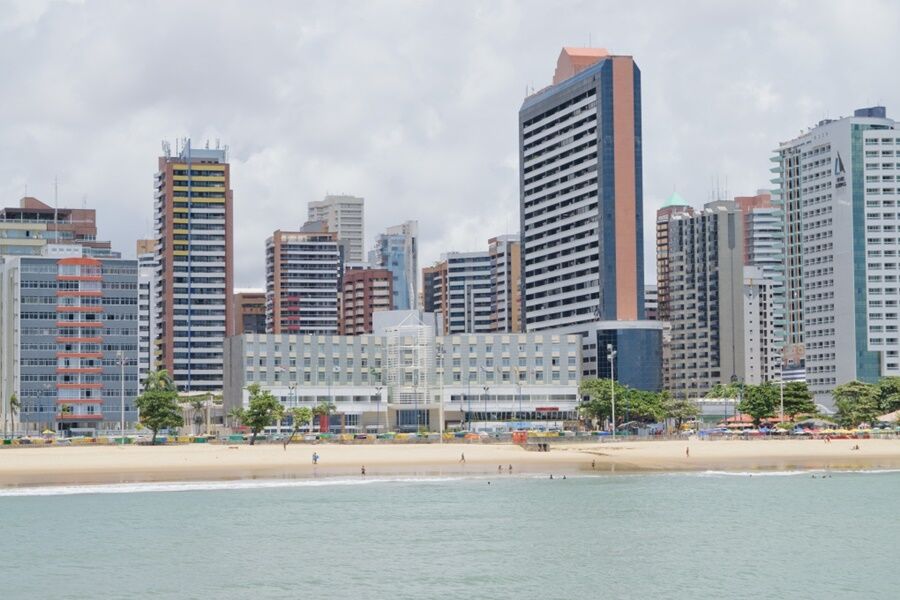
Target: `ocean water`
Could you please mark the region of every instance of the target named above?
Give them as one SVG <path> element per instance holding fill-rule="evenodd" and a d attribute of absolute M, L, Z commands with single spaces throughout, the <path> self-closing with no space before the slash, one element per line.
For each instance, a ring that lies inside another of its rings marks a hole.
<path fill-rule="evenodd" d="M 897 556 L 900 540 L 900 472 L 837 472 L 825 479 L 820 472 L 749 474 L 719 473 L 571 476 L 566 479 L 506 475 L 487 478 L 433 478 L 285 480 L 0 489 L 0 598 L 546 598 L 897 598 Z"/>

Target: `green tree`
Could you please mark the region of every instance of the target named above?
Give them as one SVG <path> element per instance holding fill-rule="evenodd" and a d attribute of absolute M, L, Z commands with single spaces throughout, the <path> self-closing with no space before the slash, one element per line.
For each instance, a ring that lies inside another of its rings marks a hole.
<path fill-rule="evenodd" d="M 317 417 L 326 417 L 326 421 L 330 424 L 330 418 L 336 411 L 335 405 L 328 401 L 324 401 L 315 406 L 312 410 L 312 414 Z M 321 426 L 320 431 L 321 433 Z"/>
<path fill-rule="evenodd" d="M 8 431 L 11 426 L 14 430 L 15 423 L 15 419 L 21 407 L 20 401 L 17 395 L 14 392 L 9 398 L 7 406 L 7 410 L 4 411 L 4 417 L 3 432 L 4 438 L 8 436 Z"/>
<path fill-rule="evenodd" d="M 877 391 L 879 408 L 882 413 L 889 413 L 900 409 L 900 377 L 884 377 L 877 383 Z"/>
<path fill-rule="evenodd" d="M 658 422 L 665 418 L 665 409 L 663 405 L 663 398 L 661 394 L 653 392 L 633 389 L 626 387 L 623 395 L 622 404 L 625 413 L 630 419 L 646 423 L 649 422 Z M 617 397 L 617 417 L 619 408 L 619 401 Z"/>
<path fill-rule="evenodd" d="M 193 399 L 189 401 L 192 416 L 191 420 L 193 424 L 192 430 L 195 434 L 199 434 L 201 428 L 204 420 L 203 411 L 205 407 L 205 402 L 200 399 Z"/>
<path fill-rule="evenodd" d="M 137 398 L 135 403 L 140 413 L 140 423 L 152 430 L 152 438 L 151 443 L 155 444 L 157 436 L 159 430 L 179 427 L 184 424 L 183 417 L 178 401 L 177 393 L 173 390 L 147 389 Z"/>
<path fill-rule="evenodd" d="M 743 391 L 742 398 L 738 406 L 740 411 L 751 416 L 756 427 L 759 427 L 761 420 L 775 415 L 775 408 L 778 404 L 779 400 L 779 389 L 771 383 L 765 383 L 760 385 L 752 385 L 744 386 Z"/>
<path fill-rule="evenodd" d="M 291 409 L 290 414 L 292 418 L 293 428 L 290 436 L 284 440 L 283 448 L 286 449 L 286 447 L 292 440 L 294 436 L 299 430 L 301 426 L 311 422 L 313 417 L 313 411 L 308 407 L 298 407 Z"/>
<path fill-rule="evenodd" d="M 837 410 L 837 419 L 844 427 L 851 427 L 865 422 L 872 423 L 881 413 L 878 398 L 878 386 L 858 381 L 853 381 L 836 387 L 833 392 L 833 396 Z"/>
<path fill-rule="evenodd" d="M 700 415 L 700 409 L 697 403 L 693 400 L 686 398 L 683 399 L 670 397 L 665 391 L 663 394 L 663 406 L 666 418 L 674 419 L 676 423 L 676 427 L 679 431 L 684 422 L 695 418 Z"/>
<path fill-rule="evenodd" d="M 610 379 L 584 378 L 579 387 L 579 394 L 583 399 L 578 409 L 583 418 L 599 421 L 611 420 L 612 412 L 612 389 L 615 389 L 617 413 L 617 422 L 621 418 L 623 405 L 622 401 L 628 389 L 617 382 L 613 384 Z"/>
<path fill-rule="evenodd" d="M 740 397 L 741 393 L 741 385 L 735 381 L 727 384 L 718 383 L 709 390 L 705 396 L 708 398 L 733 399 Z"/>
<path fill-rule="evenodd" d="M 248 408 L 244 414 L 243 421 L 251 430 L 252 435 L 249 445 L 254 445 L 258 433 L 268 426 L 272 425 L 282 417 L 284 408 L 282 404 L 268 391 L 261 388 L 259 384 L 255 383 L 247 387 L 250 394 Z"/>
<path fill-rule="evenodd" d="M 813 396 L 805 382 L 789 382 L 784 385 L 784 414 L 793 421 L 798 414 L 809 414 L 814 415 L 818 413 L 818 409 L 813 401 Z"/>

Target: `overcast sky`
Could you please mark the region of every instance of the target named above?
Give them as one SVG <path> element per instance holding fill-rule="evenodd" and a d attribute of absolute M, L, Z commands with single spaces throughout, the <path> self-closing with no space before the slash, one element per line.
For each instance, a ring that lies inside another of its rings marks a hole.
<path fill-rule="evenodd" d="M 900 2 L 643 2 L 569 1 L 318 2 L 41 2 L 0 2 L 0 201 L 13 206 L 25 192 L 52 203 L 54 176 L 58 177 L 60 206 L 86 206 L 98 209 L 100 236 L 131 257 L 136 237 L 149 237 L 152 217 L 152 180 L 162 140 L 191 136 L 196 146 L 218 139 L 229 146 L 235 204 L 236 287 L 264 285 L 263 241 L 274 229 L 297 227 L 306 217 L 306 203 L 334 192 L 365 197 L 367 247 L 380 230 L 408 219 L 419 220 L 422 266 L 434 262 L 442 252 L 485 249 L 488 237 L 518 230 L 517 112 L 528 87 L 540 88 L 550 83 L 560 47 L 594 45 L 634 56 L 642 71 L 646 265 L 647 281 L 654 281 L 654 211 L 674 189 L 696 206 L 710 199 L 717 182 L 730 195 L 748 194 L 768 185 L 771 150 L 820 119 L 850 114 L 855 107 L 885 103 L 890 117 L 900 113 Z"/>

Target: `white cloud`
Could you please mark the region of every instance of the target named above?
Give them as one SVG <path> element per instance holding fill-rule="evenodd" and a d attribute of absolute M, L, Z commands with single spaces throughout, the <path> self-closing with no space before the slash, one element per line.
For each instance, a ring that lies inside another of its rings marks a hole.
<path fill-rule="evenodd" d="M 736 195 L 769 185 L 768 157 L 777 144 L 824 117 L 848 114 L 858 106 L 883 102 L 891 115 L 900 112 L 899 91 L 892 78 L 900 51 L 900 8 L 891 2 L 657 3 L 464 1 L 456 2 L 237 2 L 179 2 L 0 3 L 0 187 L 0 202 L 12 205 L 24 191 L 51 199 L 53 177 L 59 175 L 61 204 L 79 205 L 84 200 L 99 211 L 101 234 L 130 254 L 134 239 L 147 235 L 152 209 L 152 180 L 161 139 L 190 136 L 199 142 L 218 139 L 230 146 L 235 197 L 237 286 L 261 285 L 263 278 L 263 242 L 274 229 L 296 227 L 305 219 L 306 203 L 330 192 L 352 193 L 367 198 L 367 236 L 407 219 L 419 219 L 424 266 L 446 251 L 484 249 L 488 238 L 518 228 L 517 112 L 527 86 L 542 87 L 550 81 L 560 46 L 588 43 L 634 55 L 642 70 L 643 104 L 646 273 L 653 278 L 653 213 L 673 188 L 697 204 L 707 200 L 716 177 Z"/>

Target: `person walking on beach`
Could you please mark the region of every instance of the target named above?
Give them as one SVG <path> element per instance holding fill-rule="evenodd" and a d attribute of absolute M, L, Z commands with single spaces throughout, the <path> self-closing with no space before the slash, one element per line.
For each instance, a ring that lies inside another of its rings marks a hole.
<path fill-rule="evenodd" d="M 366 475 L 366 469 L 364 465 L 361 468 L 361 475 L 364 476 Z"/>
<path fill-rule="evenodd" d="M 595 458 L 591 463 L 592 469 L 593 470 L 595 470 L 596 464 Z"/>
<path fill-rule="evenodd" d="M 508 466 L 508 471 L 511 475 L 513 468 L 511 464 L 510 463 Z"/>
<path fill-rule="evenodd" d="M 690 451 L 689 447 L 686 447 L 686 458 L 690 458 Z"/>
<path fill-rule="evenodd" d="M 312 461 L 313 465 L 317 465 L 318 459 L 319 459 L 319 455 L 315 452 L 313 452 L 312 457 Z"/>
<path fill-rule="evenodd" d="M 464 453 L 461 453 L 461 456 L 459 462 L 460 463 L 464 464 L 466 462 Z"/>

